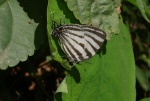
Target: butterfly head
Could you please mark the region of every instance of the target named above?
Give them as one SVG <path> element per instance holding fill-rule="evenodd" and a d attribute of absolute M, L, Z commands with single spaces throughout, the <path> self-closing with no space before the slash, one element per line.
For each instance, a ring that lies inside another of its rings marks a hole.
<path fill-rule="evenodd" d="M 62 25 L 58 25 L 55 21 L 52 21 L 53 25 L 52 35 L 56 36 L 54 37 L 59 37 L 59 35 L 65 31 Z"/>
<path fill-rule="evenodd" d="M 59 37 L 61 33 L 62 34 L 64 32 L 64 28 L 61 26 L 59 27 L 55 27 L 52 31 L 52 35 L 56 36 L 54 37 Z"/>

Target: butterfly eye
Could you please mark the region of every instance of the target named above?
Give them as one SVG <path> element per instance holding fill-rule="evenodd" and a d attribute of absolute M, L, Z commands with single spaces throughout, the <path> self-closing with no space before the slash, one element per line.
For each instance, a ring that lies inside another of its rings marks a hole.
<path fill-rule="evenodd" d="M 61 28 L 59 28 L 59 32 L 64 32 L 64 30 L 61 26 Z"/>

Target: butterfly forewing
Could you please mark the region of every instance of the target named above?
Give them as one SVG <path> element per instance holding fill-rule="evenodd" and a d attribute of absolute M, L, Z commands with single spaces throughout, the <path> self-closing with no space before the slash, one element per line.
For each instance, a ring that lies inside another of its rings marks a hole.
<path fill-rule="evenodd" d="M 52 32 L 52 35 L 57 36 L 59 36 L 58 37 L 60 41 L 61 47 L 64 52 L 67 56 L 69 58 L 70 62 L 77 62 L 88 59 L 89 58 L 96 54 L 96 53 L 100 48 L 104 42 L 106 37 L 106 34 L 101 30 L 97 28 L 90 26 L 74 24 L 69 24 L 71 25 L 62 25 L 54 28 Z"/>

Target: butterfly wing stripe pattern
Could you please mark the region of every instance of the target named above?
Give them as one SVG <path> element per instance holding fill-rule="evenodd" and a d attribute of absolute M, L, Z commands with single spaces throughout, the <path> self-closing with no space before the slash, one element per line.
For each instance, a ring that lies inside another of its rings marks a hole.
<path fill-rule="evenodd" d="M 69 33 L 67 32 L 63 34 L 64 35 L 64 37 L 68 37 L 77 42 L 76 43 L 82 43 L 85 40 L 83 39 L 84 37 L 83 36 L 77 36 L 77 35 L 72 34 L 73 32 L 70 32 Z M 79 32 L 75 31 L 76 33 L 79 33 Z M 70 34 L 69 34 L 70 33 Z"/>
<path fill-rule="evenodd" d="M 93 51 L 96 51 L 92 45 L 86 41 L 85 42 L 85 48 L 86 46 L 85 50 L 89 57 L 93 56 L 94 55 Z"/>
<path fill-rule="evenodd" d="M 88 59 L 89 58 L 96 54 L 96 53 L 100 48 L 104 42 L 106 37 L 106 34 L 101 30 L 97 28 L 90 26 L 75 24 L 71 24 L 69 25 L 65 25 L 55 26 L 52 32 L 52 35 L 54 35 L 58 37 L 61 45 L 61 47 L 64 52 L 68 57 L 71 63 L 72 62 L 77 62 Z"/>
<path fill-rule="evenodd" d="M 81 59 L 77 58 L 77 54 L 76 53 L 73 49 L 73 48 L 70 47 L 69 43 L 67 43 L 67 41 L 63 43 L 61 43 L 62 48 L 65 53 L 68 53 L 65 55 L 67 55 L 70 60 L 71 61 L 78 60 L 81 61 L 79 60 Z"/>
<path fill-rule="evenodd" d="M 66 40 L 67 40 L 67 43 L 69 43 L 70 46 L 75 51 L 74 54 L 76 54 L 75 56 L 78 57 L 78 56 L 82 56 L 83 55 L 83 56 L 87 54 L 85 52 L 83 48 L 83 47 L 80 46 L 77 42 L 75 42 L 75 41 L 68 37 L 65 37 Z M 77 54 L 78 54 L 78 55 Z"/>
<path fill-rule="evenodd" d="M 62 44 L 61 42 L 61 47 L 62 49 L 68 57 L 74 56 L 73 55 L 73 53 L 72 55 L 70 51 L 67 46 L 68 45 L 64 45 L 65 40 Z M 63 37 L 62 39 L 60 35 L 60 37 L 61 39 L 59 40 L 63 40 Z"/>
<path fill-rule="evenodd" d="M 74 40 L 67 36 L 68 37 L 65 36 L 66 32 L 65 34 L 61 34 L 61 35 L 64 39 L 65 40 L 60 40 L 64 42 L 63 45 L 60 45 L 62 46 L 65 45 L 63 46 L 67 46 L 67 51 L 71 51 L 69 52 L 73 55 L 70 56 L 76 58 L 74 60 L 80 61 L 79 55 L 80 56 L 82 56 L 83 57 L 87 55 L 84 50 L 82 46 L 77 43 L 78 42 Z M 79 37 L 78 36 L 78 38 L 79 38 Z M 80 40 L 81 40 L 81 39 L 80 38 Z M 78 47 L 75 47 L 76 46 Z M 79 50 L 80 50 L 80 51 L 79 52 Z"/>

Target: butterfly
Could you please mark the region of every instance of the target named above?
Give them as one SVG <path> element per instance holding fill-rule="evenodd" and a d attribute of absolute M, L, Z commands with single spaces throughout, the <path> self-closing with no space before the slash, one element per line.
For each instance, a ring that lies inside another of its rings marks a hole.
<path fill-rule="evenodd" d="M 88 59 L 96 54 L 96 53 L 101 47 L 106 39 L 106 33 L 98 28 L 92 27 L 92 26 L 76 24 L 63 24 L 58 25 L 55 21 L 52 20 L 53 25 L 52 36 L 57 37 L 59 39 L 61 48 L 63 51 L 67 56 L 69 60 L 69 62 L 80 62 L 80 61 Z"/>

